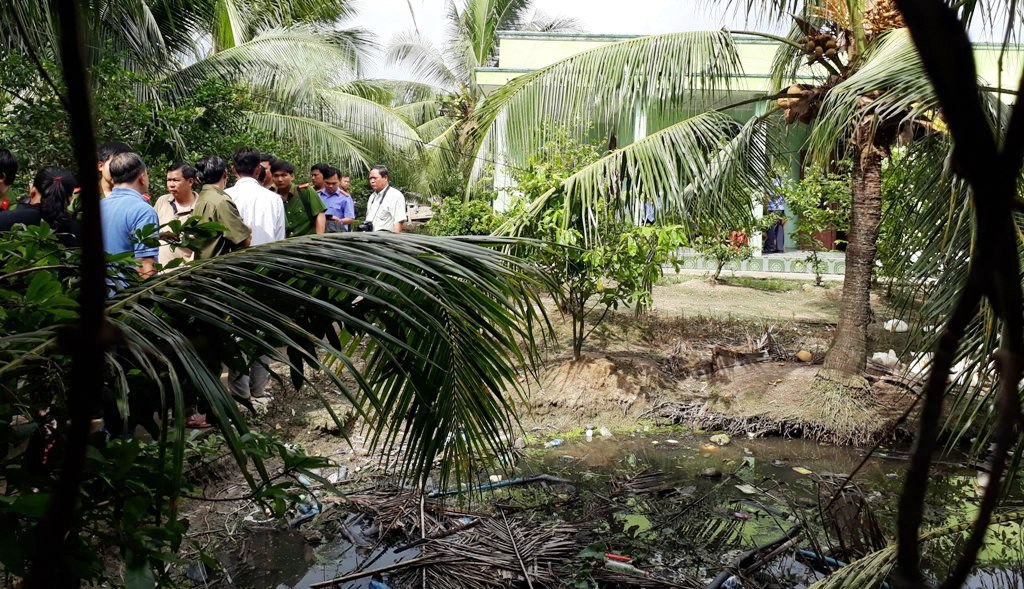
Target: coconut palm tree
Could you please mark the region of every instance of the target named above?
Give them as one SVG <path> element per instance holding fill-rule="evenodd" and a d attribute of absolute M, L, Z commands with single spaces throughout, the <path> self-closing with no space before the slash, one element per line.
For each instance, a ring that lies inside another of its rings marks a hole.
<path fill-rule="evenodd" d="M 871 321 L 869 298 L 881 209 L 881 179 L 883 163 L 898 142 L 943 133 L 939 105 L 912 42 L 890 1 L 866 2 L 790 3 L 768 6 L 768 15 L 783 18 L 790 9 L 800 15 L 787 36 L 760 35 L 780 42 L 773 64 L 772 84 L 757 94 L 730 89 L 728 80 L 740 72 L 732 34 L 727 32 L 667 34 L 630 40 L 590 50 L 522 76 L 493 93 L 475 110 L 472 127 L 479 161 L 497 158 L 505 165 L 518 166 L 543 143 L 549 126 L 568 127 L 579 137 L 601 136 L 611 145 L 622 145 L 638 112 L 656 113 L 664 125 L 648 136 L 612 150 L 601 160 L 566 179 L 558 190 L 579 210 L 591 210 L 594 199 L 614 198 L 620 210 L 633 210 L 645 201 L 661 202 L 666 215 L 685 215 L 697 226 L 744 225 L 749 216 L 751 194 L 771 190 L 766 181 L 774 176 L 769 160 L 793 151 L 779 127 L 806 126 L 808 139 L 801 145 L 811 163 L 824 166 L 841 159 L 853 160 L 852 216 L 839 325 L 815 386 L 826 401 L 821 417 L 843 432 L 841 439 L 858 435 L 836 418 L 850 391 L 869 389 L 861 375 L 867 355 L 867 328 Z M 1000 106 L 996 90 L 981 83 L 991 118 L 998 122 Z M 742 125 L 726 115 L 751 104 L 760 104 Z M 974 4 L 960 8 L 960 18 L 967 21 L 985 7 Z M 928 160 L 934 177 L 942 176 L 943 156 Z M 693 115 L 709 105 L 724 116 Z M 547 198 L 531 203 L 532 212 L 542 210 Z M 680 135 L 694 138 L 681 144 Z M 478 165 L 473 178 L 484 172 Z M 515 233 L 515 223 L 504 230 Z"/>
<path fill-rule="evenodd" d="M 415 130 L 398 113 L 371 97 L 376 89 L 359 79 L 368 44 L 366 33 L 359 29 L 339 29 L 335 23 L 354 14 L 350 0 L 317 0 L 313 2 L 226 0 L 216 2 L 129 0 L 102 0 L 88 4 L 84 13 L 90 61 L 96 63 L 114 56 L 121 59 L 126 70 L 141 74 L 137 92 L 146 99 L 172 104 L 203 82 L 211 80 L 244 89 L 256 104 L 252 111 L 241 113 L 255 129 L 263 129 L 300 148 L 310 160 L 338 161 L 354 167 L 366 167 L 382 149 L 412 150 L 418 146 Z M 0 45 L 22 52 L 41 62 L 57 63 L 55 40 L 59 39 L 52 3 L 18 1 L 0 7 Z M 176 136 L 176 129 L 168 129 L 170 137 Z"/>
<path fill-rule="evenodd" d="M 437 178 L 451 176 L 453 170 L 465 176 L 473 159 L 467 155 L 476 151 L 470 132 L 474 110 L 484 98 L 475 80 L 475 68 L 496 64 L 498 32 L 506 30 L 551 31 L 577 31 L 582 28 L 576 19 L 548 15 L 532 10 L 533 0 L 467 0 L 463 3 L 447 0 L 448 38 L 442 48 L 438 48 L 421 31 L 413 30 L 397 34 L 386 49 L 385 58 L 389 63 L 406 67 L 413 73 L 413 82 L 434 87 L 433 95 L 403 105 L 401 111 L 411 117 L 420 135 L 433 149 L 427 149 L 427 170 Z"/>

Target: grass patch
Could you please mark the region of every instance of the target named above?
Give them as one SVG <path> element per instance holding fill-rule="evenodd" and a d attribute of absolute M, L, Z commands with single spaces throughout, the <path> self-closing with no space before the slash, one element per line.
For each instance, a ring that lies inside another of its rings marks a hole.
<path fill-rule="evenodd" d="M 771 278 L 733 277 L 725 277 L 720 280 L 721 283 L 732 286 L 743 287 L 766 292 L 789 292 L 801 289 L 808 282 L 803 281 Z"/>

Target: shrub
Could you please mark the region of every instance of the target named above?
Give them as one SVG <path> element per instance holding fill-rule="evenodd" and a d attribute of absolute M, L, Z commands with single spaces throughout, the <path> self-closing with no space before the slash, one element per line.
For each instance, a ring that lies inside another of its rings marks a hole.
<path fill-rule="evenodd" d="M 494 211 L 493 207 L 489 201 L 477 198 L 467 200 L 452 196 L 444 198 L 434 211 L 434 217 L 424 226 L 430 234 L 440 236 L 471 235 L 489 235 L 504 221 L 504 216 Z"/>
<path fill-rule="evenodd" d="M 816 169 L 811 169 L 803 180 L 788 182 L 779 190 L 786 202 L 788 207 L 797 217 L 797 230 L 795 234 L 799 246 L 810 251 L 807 260 L 815 272 L 816 286 L 822 286 L 821 271 L 824 265 L 818 254 L 825 250 L 824 245 L 814 234 L 827 231 L 844 231 L 849 229 L 851 189 L 849 172 L 833 173 L 824 173 Z M 848 163 L 840 170 L 848 170 Z"/>

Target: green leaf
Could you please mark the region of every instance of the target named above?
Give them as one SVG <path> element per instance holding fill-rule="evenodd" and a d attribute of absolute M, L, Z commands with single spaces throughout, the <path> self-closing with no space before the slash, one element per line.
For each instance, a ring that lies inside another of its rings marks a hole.
<path fill-rule="evenodd" d="M 135 565 L 130 565 L 125 569 L 124 580 L 126 589 L 151 589 L 156 586 L 156 581 L 152 570 L 148 563 L 143 563 Z"/>

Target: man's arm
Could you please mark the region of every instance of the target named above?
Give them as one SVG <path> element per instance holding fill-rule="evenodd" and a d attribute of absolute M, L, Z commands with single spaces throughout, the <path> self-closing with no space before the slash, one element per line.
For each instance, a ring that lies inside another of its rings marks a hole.
<path fill-rule="evenodd" d="M 343 205 L 341 224 L 350 226 L 354 223 L 355 213 L 354 201 L 350 198 L 344 201 L 344 207 Z"/>
<path fill-rule="evenodd" d="M 395 199 L 393 207 L 393 218 L 396 220 L 393 228 L 393 233 L 403 233 L 405 224 L 408 219 L 406 202 L 404 196 Z"/>
<path fill-rule="evenodd" d="M 140 264 L 137 270 L 141 277 L 147 279 L 156 273 L 155 266 L 155 257 L 145 257 L 143 258 L 138 258 L 139 264 Z"/>
<path fill-rule="evenodd" d="M 217 209 L 214 220 L 225 226 L 224 237 L 236 246 L 236 248 L 243 248 L 251 246 L 251 229 L 246 225 L 242 219 L 235 203 L 229 199 L 225 199 Z"/>
<path fill-rule="evenodd" d="M 274 201 L 274 239 L 277 240 L 282 240 L 286 238 L 286 217 L 283 203 L 280 198 L 275 198 Z"/>
<path fill-rule="evenodd" d="M 152 247 L 140 242 L 135 244 L 134 251 L 134 256 L 139 264 L 137 269 L 140 275 L 144 278 L 148 278 L 155 274 L 155 264 L 159 249 L 158 247 Z M 160 224 L 158 214 L 151 208 L 146 207 L 135 216 L 134 220 L 130 228 L 133 235 L 140 231 L 144 231 L 147 226 L 154 226 L 159 227 Z"/>
<path fill-rule="evenodd" d="M 315 221 L 316 234 L 324 234 L 326 230 L 326 216 L 324 212 L 321 212 L 317 214 Z"/>

